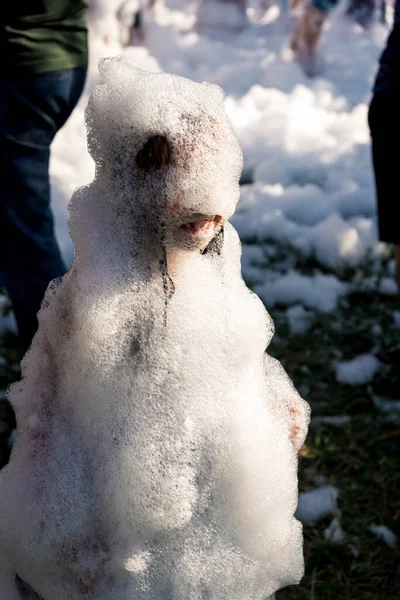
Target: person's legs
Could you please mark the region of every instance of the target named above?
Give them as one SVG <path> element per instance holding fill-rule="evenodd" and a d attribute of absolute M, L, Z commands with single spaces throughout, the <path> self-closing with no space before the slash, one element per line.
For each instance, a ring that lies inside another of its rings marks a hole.
<path fill-rule="evenodd" d="M 72 111 L 83 89 L 86 69 L 82 68 L 55 72 L 1 81 L 2 93 L 0 97 L 0 155 L 1 171 L 0 194 L 0 268 L 5 285 L 10 296 L 20 332 L 22 344 L 27 348 L 37 328 L 36 316 L 48 284 L 54 278 L 64 274 L 66 270 L 54 234 L 53 219 L 50 207 L 49 159 L 51 142 Z"/>
<path fill-rule="evenodd" d="M 338 0 L 307 0 L 304 5 L 303 11 L 294 26 L 292 36 L 290 42 L 290 46 L 297 60 L 302 64 L 303 68 L 307 75 L 315 75 L 315 59 L 323 26 L 330 10 L 336 5 Z"/>
<path fill-rule="evenodd" d="M 397 148 L 400 132 L 400 93 L 379 92 L 374 95 L 371 103 L 368 117 L 372 140 L 372 154 L 376 188 L 378 214 L 379 236 L 381 241 L 400 245 L 400 229 L 395 206 L 398 186 L 398 174 L 399 164 Z"/>
<path fill-rule="evenodd" d="M 302 13 L 299 17 L 294 26 L 292 36 L 290 42 L 290 46 L 298 61 L 303 64 L 303 68 L 308 75 L 311 75 L 314 67 L 310 62 L 314 60 L 323 25 L 328 14 L 328 8 L 325 7 L 326 2 L 323 2 L 324 8 L 320 7 L 321 3 L 320 1 L 316 7 L 313 3 L 306 2 Z"/>

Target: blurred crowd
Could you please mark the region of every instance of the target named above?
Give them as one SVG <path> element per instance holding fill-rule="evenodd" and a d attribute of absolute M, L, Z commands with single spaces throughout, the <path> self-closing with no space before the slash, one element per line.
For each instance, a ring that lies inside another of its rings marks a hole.
<path fill-rule="evenodd" d="M 311 72 L 309 63 L 315 57 L 323 26 L 333 8 L 337 6 L 340 0 L 198 0 L 196 8 L 196 28 L 208 27 L 239 31 L 247 25 L 249 13 L 255 21 L 262 22 L 271 7 L 276 5 L 282 17 L 290 19 L 292 23 L 292 29 L 289 44 L 296 57 L 304 66 L 305 70 Z M 144 38 L 143 24 L 145 11 L 151 10 L 155 15 L 165 0 L 91 0 L 88 12 L 88 17 L 91 28 L 107 42 L 115 38 L 124 46 L 134 44 Z M 376 15 L 383 24 L 392 22 L 393 5 L 392 0 L 346 0 L 345 15 L 363 27 L 369 27 L 373 22 Z"/>

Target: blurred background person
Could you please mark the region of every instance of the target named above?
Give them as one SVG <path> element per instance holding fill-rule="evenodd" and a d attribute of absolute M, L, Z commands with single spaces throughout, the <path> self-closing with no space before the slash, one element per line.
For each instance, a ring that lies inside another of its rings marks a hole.
<path fill-rule="evenodd" d="M 336 0 L 312 0 L 312 2 L 305 4 L 297 21 L 294 26 L 292 37 L 290 41 L 290 46 L 298 60 L 303 63 L 306 71 L 308 71 L 308 63 L 315 58 L 317 48 L 323 25 L 330 8 L 336 4 Z"/>
<path fill-rule="evenodd" d="M 400 134 L 400 116 L 399 112 L 400 100 L 400 0 L 397 0 L 395 5 L 394 24 L 385 49 L 381 56 L 379 69 L 374 83 L 373 96 L 369 110 L 369 125 L 372 138 L 372 152 L 373 166 L 375 178 L 378 215 L 379 237 L 381 241 L 395 245 L 396 269 L 396 280 L 400 291 L 400 230 L 396 200 L 399 185 L 397 170 L 399 166 L 397 147 Z"/>
<path fill-rule="evenodd" d="M 149 11 L 154 14 L 163 6 L 163 0 L 89 0 L 89 7 L 87 15 L 90 30 L 93 37 L 100 39 L 106 44 L 111 46 L 114 42 L 120 44 L 124 47 L 142 44 L 145 36 L 144 19 L 145 13 Z"/>
<path fill-rule="evenodd" d="M 1 172 L 0 195 L 0 281 L 9 294 L 15 314 L 23 349 L 27 349 L 37 328 L 37 313 L 49 281 L 67 272 L 55 238 L 50 202 L 49 159 L 52 140 L 71 114 L 83 90 L 87 68 L 88 55 L 85 17 L 86 3 L 82 0 L 19 0 L 7 3 L 1 8 L 0 25 L 0 52 L 3 58 L 0 103 L 0 154 Z"/>
<path fill-rule="evenodd" d="M 295 23 L 290 43 L 290 47 L 308 75 L 314 75 L 316 55 L 324 23 L 330 11 L 338 4 L 338 0 L 312 0 L 303 2 L 302 0 L 292 0 L 291 6 L 296 9 L 302 5 L 299 17 Z M 349 0 L 346 14 L 350 16 L 361 26 L 366 27 L 371 24 L 375 10 L 375 0 Z"/>

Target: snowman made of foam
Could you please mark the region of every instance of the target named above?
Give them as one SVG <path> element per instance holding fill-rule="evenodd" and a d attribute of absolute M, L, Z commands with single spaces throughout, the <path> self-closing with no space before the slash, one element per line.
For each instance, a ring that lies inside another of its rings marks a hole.
<path fill-rule="evenodd" d="M 240 241 L 228 218 L 233 214 L 238 197 L 242 158 L 240 148 L 224 110 L 222 91 L 215 85 L 194 83 L 181 77 L 143 72 L 119 57 L 100 62 L 101 81 L 91 95 L 86 113 L 89 149 L 96 163 L 95 181 L 75 193 L 70 204 L 70 230 L 76 249 L 74 265 L 66 276 L 50 284 L 39 315 L 39 329 L 24 360 L 22 380 L 12 386 L 9 397 L 17 413 L 18 436 L 9 464 L 0 474 L 0 600 L 18 600 L 16 574 L 44 600 L 263 600 L 282 586 L 299 581 L 303 567 L 301 526 L 293 517 L 297 501 L 297 453 L 307 430 L 308 410 L 279 363 L 264 353 L 273 333 L 273 325 L 260 300 L 244 285 L 240 270 Z"/>

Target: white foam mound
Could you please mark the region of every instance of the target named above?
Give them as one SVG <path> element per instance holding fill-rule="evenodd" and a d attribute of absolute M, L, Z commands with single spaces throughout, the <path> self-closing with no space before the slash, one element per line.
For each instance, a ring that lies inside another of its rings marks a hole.
<path fill-rule="evenodd" d="M 67 276 L 50 284 L 39 318 L 39 330 L 23 363 L 23 380 L 12 387 L 9 397 L 17 413 L 18 435 L 9 466 L 0 473 L 0 599 L 16 600 L 15 573 L 45 600 L 250 600 L 262 600 L 284 585 L 299 581 L 303 571 L 301 526 L 293 517 L 297 502 L 297 452 L 305 437 L 309 411 L 278 362 L 264 354 L 274 327 L 260 300 L 246 288 L 240 273 L 240 243 L 234 228 L 226 221 L 234 211 L 239 194 L 238 182 L 242 161 L 239 145 L 224 111 L 222 90 L 174 76 L 141 72 L 119 57 L 100 62 L 101 82 L 92 93 L 87 110 L 89 150 L 96 162 L 95 181 L 75 194 L 70 205 L 70 229 L 76 248 L 75 262 Z"/>

